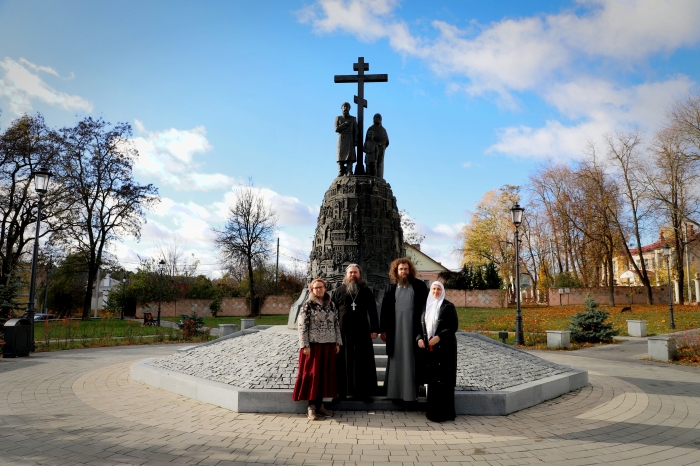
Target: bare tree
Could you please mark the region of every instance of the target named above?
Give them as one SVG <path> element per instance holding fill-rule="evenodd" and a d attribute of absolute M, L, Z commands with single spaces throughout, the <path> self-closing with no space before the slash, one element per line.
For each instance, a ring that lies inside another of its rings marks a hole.
<path fill-rule="evenodd" d="M 690 155 L 691 147 L 684 135 L 672 127 L 656 133 L 652 146 L 654 156 L 653 165 L 647 168 L 645 180 L 649 187 L 650 198 L 659 203 L 668 213 L 668 224 L 672 232 L 672 240 L 676 254 L 675 269 L 678 280 L 683 284 L 684 278 L 684 269 L 682 261 L 686 246 L 683 240 L 683 223 L 687 221 L 697 224 L 700 208 L 700 198 L 695 189 L 700 179 L 700 158 Z M 680 286 L 679 302 L 683 302 L 684 287 Z"/>
<path fill-rule="evenodd" d="M 416 226 L 415 221 L 411 218 L 409 213 L 404 209 L 399 212 L 401 222 L 401 226 L 403 231 L 403 237 L 405 242 L 412 245 L 420 245 L 425 238 L 425 236 Z"/>
<path fill-rule="evenodd" d="M 181 277 L 186 279 L 193 278 L 197 275 L 197 270 L 201 261 L 191 252 L 188 256 L 185 252 L 185 245 L 179 237 L 173 236 L 171 240 L 167 241 L 161 241 L 157 249 L 156 256 L 165 262 L 166 273 L 171 277 Z"/>
<path fill-rule="evenodd" d="M 627 242 L 623 240 L 623 247 L 629 262 L 635 270 L 647 292 L 647 304 L 653 304 L 653 297 L 651 285 L 646 265 L 642 253 L 642 243 L 641 239 L 642 223 L 650 212 L 647 208 L 650 204 L 644 202 L 647 196 L 647 184 L 641 180 L 641 167 L 643 163 L 640 159 L 639 147 L 642 142 L 641 134 L 637 131 L 626 133 L 616 133 L 612 135 L 604 135 L 607 146 L 607 157 L 617 171 L 613 176 L 621 188 L 621 193 L 626 202 L 626 210 L 618 215 L 618 211 L 610 211 L 611 217 L 621 236 L 626 237 L 627 230 L 634 237 L 638 258 L 633 257 Z"/>
<path fill-rule="evenodd" d="M 253 187 L 252 182 L 248 185 L 238 188 L 234 205 L 230 207 L 226 224 L 222 230 L 213 229 L 216 236 L 216 245 L 219 250 L 221 261 L 229 268 L 236 264 L 245 264 L 248 274 L 250 306 L 250 314 L 254 316 L 259 314 L 259 305 L 256 294 L 254 270 L 256 266 L 264 264 L 269 257 L 272 251 L 271 247 L 274 233 L 276 228 L 277 214 L 271 207 L 266 204 L 263 198 Z"/>
<path fill-rule="evenodd" d="M 110 128 L 110 123 L 86 117 L 75 126 L 61 129 L 62 152 L 61 156 L 62 170 L 60 182 L 72 193 L 73 199 L 70 216 L 66 217 L 67 228 L 58 238 L 67 248 L 85 257 L 88 280 L 83 303 L 83 319 L 89 318 L 93 288 L 99 267 L 103 264 L 103 254 L 107 245 L 128 235 L 139 237 L 146 211 L 159 201 L 156 188 L 152 185 L 141 185 L 134 181 L 132 171 L 133 161 L 139 155 L 128 139 L 131 135 L 131 127 L 126 123 L 120 123 Z"/>
<path fill-rule="evenodd" d="M 676 132 L 678 137 L 682 139 L 686 145 L 686 155 L 696 158 L 700 158 L 700 95 L 689 95 L 685 100 L 677 101 L 668 113 L 669 121 L 669 128 Z"/>

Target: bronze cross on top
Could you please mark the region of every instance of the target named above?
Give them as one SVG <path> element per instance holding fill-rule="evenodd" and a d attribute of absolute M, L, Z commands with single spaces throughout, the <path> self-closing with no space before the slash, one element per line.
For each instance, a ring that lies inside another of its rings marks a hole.
<path fill-rule="evenodd" d="M 364 98 L 364 83 L 369 82 L 388 82 L 388 74 L 365 74 L 364 72 L 369 70 L 369 63 L 364 63 L 364 57 L 358 57 L 358 63 L 353 63 L 353 70 L 359 73 L 356 75 L 334 75 L 334 83 L 358 83 L 358 95 L 354 97 L 354 101 L 357 105 L 357 121 L 360 134 L 360 140 L 357 144 L 357 164 L 355 170 L 355 175 L 364 175 L 365 173 L 363 162 L 362 140 L 364 136 L 363 118 L 364 108 L 367 108 L 367 102 Z"/>

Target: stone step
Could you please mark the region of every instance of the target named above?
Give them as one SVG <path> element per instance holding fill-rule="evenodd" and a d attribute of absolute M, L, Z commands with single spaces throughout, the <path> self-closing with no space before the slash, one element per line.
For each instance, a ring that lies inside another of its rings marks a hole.
<path fill-rule="evenodd" d="M 386 367 L 377 367 L 376 370 L 377 376 L 377 380 L 382 382 L 385 380 L 386 372 Z"/>
<path fill-rule="evenodd" d="M 386 346 L 384 343 L 378 344 L 375 343 L 373 346 L 375 356 L 376 355 L 386 355 Z"/>
<path fill-rule="evenodd" d="M 389 399 L 384 396 L 374 396 L 371 402 L 366 402 L 358 400 L 348 400 L 332 403 L 324 403 L 329 409 L 341 411 L 366 411 L 370 410 L 383 411 L 424 411 L 427 406 L 427 399 L 420 396 L 416 402 L 399 402 Z"/>
<path fill-rule="evenodd" d="M 384 355 L 376 355 L 375 353 L 375 365 L 378 369 L 379 367 L 386 368 L 387 366 L 388 360 L 388 356 Z"/>

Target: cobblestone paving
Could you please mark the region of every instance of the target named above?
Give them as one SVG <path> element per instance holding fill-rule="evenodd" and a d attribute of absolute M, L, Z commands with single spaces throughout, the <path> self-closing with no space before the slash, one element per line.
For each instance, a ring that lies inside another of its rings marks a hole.
<path fill-rule="evenodd" d="M 525 465 L 695 465 L 700 463 L 700 369 L 639 360 L 646 352 L 646 342 L 627 342 L 615 345 L 568 352 L 538 352 L 544 359 L 590 370 L 590 386 L 508 416 L 459 416 L 455 421 L 439 424 L 428 422 L 423 413 L 407 411 L 367 412 L 341 412 L 326 420 L 310 422 L 301 414 L 246 414 L 236 413 L 129 380 L 129 367 L 135 361 L 172 354 L 174 345 L 90 349 L 36 354 L 28 358 L 0 359 L 0 465 L 186 465 L 227 466 L 251 464 L 322 465 Z"/>
<path fill-rule="evenodd" d="M 299 351 L 298 338 L 293 334 L 259 332 L 225 340 L 217 344 L 212 344 L 151 361 L 152 366 L 249 389 L 293 389 L 296 377 Z"/>
<path fill-rule="evenodd" d="M 495 391 L 541 379 L 570 371 L 570 367 L 550 362 L 527 352 L 518 350 L 484 336 L 459 332 L 457 335 L 458 351 L 457 390 L 480 390 Z"/>
<path fill-rule="evenodd" d="M 296 377 L 299 350 L 297 337 L 293 334 L 258 332 L 164 357 L 151 362 L 152 366 L 249 389 L 293 389 Z M 550 362 L 528 353 L 514 349 L 488 338 L 473 334 L 459 333 L 457 337 L 458 343 L 458 356 L 457 390 L 498 390 L 544 378 L 569 371 L 569 367 Z"/>

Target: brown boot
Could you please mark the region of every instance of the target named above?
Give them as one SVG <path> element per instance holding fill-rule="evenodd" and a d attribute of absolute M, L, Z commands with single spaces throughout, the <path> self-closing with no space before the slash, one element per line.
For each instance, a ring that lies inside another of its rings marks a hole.
<path fill-rule="evenodd" d="M 313 406 L 308 406 L 307 413 L 307 418 L 312 421 L 318 420 L 317 419 L 316 410 L 315 406 L 311 405 Z"/>
<path fill-rule="evenodd" d="M 317 413 L 325 417 L 331 417 L 334 415 L 334 411 L 326 409 L 322 404 L 317 410 Z"/>

